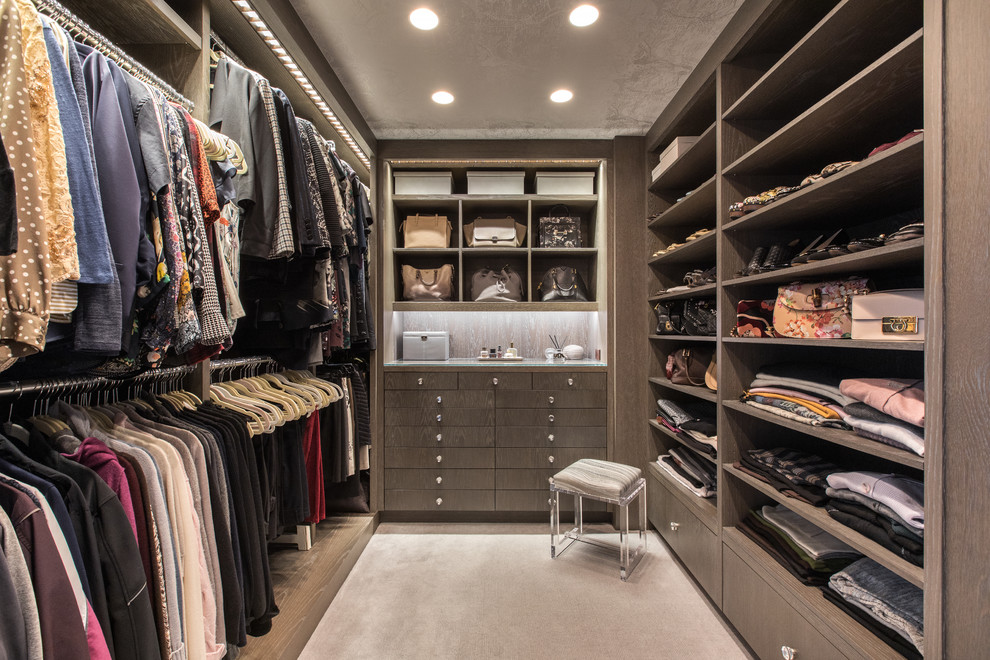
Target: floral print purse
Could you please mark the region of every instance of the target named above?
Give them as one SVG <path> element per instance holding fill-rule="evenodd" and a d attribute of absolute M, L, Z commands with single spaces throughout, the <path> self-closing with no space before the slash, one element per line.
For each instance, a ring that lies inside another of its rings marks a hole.
<path fill-rule="evenodd" d="M 851 299 L 853 295 L 869 293 L 870 289 L 868 278 L 855 277 L 846 280 L 811 283 L 797 282 L 779 287 L 773 313 L 773 327 L 781 336 L 799 338 L 826 339 L 850 338 L 852 325 L 851 312 Z"/>

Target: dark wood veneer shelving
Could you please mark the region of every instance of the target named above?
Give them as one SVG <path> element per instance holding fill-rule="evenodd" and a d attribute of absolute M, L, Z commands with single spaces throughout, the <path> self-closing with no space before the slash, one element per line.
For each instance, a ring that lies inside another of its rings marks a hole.
<path fill-rule="evenodd" d="M 681 445 L 691 450 L 702 459 L 717 465 L 718 463 L 716 458 L 702 452 L 699 452 L 695 450 L 688 444 L 683 441 L 679 434 L 674 433 L 667 428 L 663 424 L 651 419 L 649 422 L 650 426 L 661 432 Z"/>

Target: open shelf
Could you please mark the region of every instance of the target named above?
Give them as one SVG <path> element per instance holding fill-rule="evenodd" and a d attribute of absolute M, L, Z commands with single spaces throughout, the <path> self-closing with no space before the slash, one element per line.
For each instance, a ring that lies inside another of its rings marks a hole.
<path fill-rule="evenodd" d="M 649 259 L 647 264 L 654 266 L 661 264 L 705 263 L 714 262 L 716 243 L 716 231 L 712 231 L 684 244 L 665 254 Z"/>
<path fill-rule="evenodd" d="M 712 176 L 697 188 L 686 198 L 674 204 L 660 215 L 648 223 L 648 227 L 654 230 L 665 227 L 695 226 L 709 222 L 714 226 L 716 195 L 716 176 Z"/>
<path fill-rule="evenodd" d="M 668 335 L 650 334 L 647 339 L 661 341 L 696 342 L 715 342 L 718 338 L 714 336 L 701 336 L 679 335 Z"/>
<path fill-rule="evenodd" d="M 428 302 L 401 301 L 392 303 L 392 311 L 483 311 L 492 312 L 515 311 L 598 311 L 598 302 L 562 302 L 558 303 L 546 302 L 496 302 L 450 301 Z"/>
<path fill-rule="evenodd" d="M 682 446 L 690 450 L 696 455 L 705 460 L 714 464 L 718 464 L 717 458 L 698 451 L 682 440 L 679 434 L 674 433 L 656 420 L 652 419 L 648 420 L 651 427 L 658 430 L 677 442 Z"/>
<path fill-rule="evenodd" d="M 820 631 L 828 638 L 832 637 L 840 630 L 842 641 L 853 646 L 863 658 L 874 660 L 903 660 L 902 656 L 882 641 L 874 634 L 826 599 L 818 588 L 802 584 L 774 559 L 736 527 L 724 527 L 722 531 L 723 543 L 771 583 L 775 589 L 790 594 L 788 600 L 800 602 L 812 615 L 808 622 L 828 622 Z"/>
<path fill-rule="evenodd" d="M 730 288 L 760 284 L 787 283 L 817 276 L 859 273 L 921 264 L 924 256 L 924 238 L 919 238 L 865 251 L 789 267 L 774 271 L 730 279 L 723 282 L 723 287 Z"/>
<path fill-rule="evenodd" d="M 747 405 L 741 401 L 723 400 L 722 405 L 727 409 L 806 435 L 837 445 L 848 448 L 922 471 L 924 467 L 924 458 L 911 452 L 862 437 L 851 431 L 825 427 L 819 427 L 801 423 Z"/>
<path fill-rule="evenodd" d="M 848 152 L 850 145 L 865 144 L 872 136 L 878 143 L 877 130 L 896 113 L 915 111 L 920 120 L 921 105 L 918 92 L 922 83 L 922 34 L 920 30 L 839 88 L 757 145 L 723 170 L 723 174 L 775 173 L 816 162 L 819 169 L 830 162 L 860 156 Z"/>
<path fill-rule="evenodd" d="M 716 167 L 716 124 L 712 123 L 699 137 L 697 141 L 687 149 L 685 153 L 669 166 L 650 186 L 650 191 L 669 190 L 681 190 L 692 189 L 714 175 Z"/>
<path fill-rule="evenodd" d="M 693 287 L 687 290 L 670 293 L 665 293 L 655 297 L 656 300 L 663 300 L 686 299 L 704 297 L 710 297 L 714 295 L 716 288 L 716 284 L 712 283 L 696 287 Z"/>
<path fill-rule="evenodd" d="M 825 348 L 837 348 L 863 350 L 924 351 L 924 341 L 889 341 L 838 339 L 775 338 L 723 337 L 722 342 L 728 344 L 737 344 L 782 345 L 797 346 L 820 349 Z"/>
<path fill-rule="evenodd" d="M 649 382 L 671 390 L 678 391 L 693 397 L 714 403 L 717 402 L 717 394 L 704 386 L 692 386 L 675 384 L 665 378 L 654 377 L 650 377 Z"/>
<path fill-rule="evenodd" d="M 831 518 L 824 509 L 806 503 L 783 495 L 771 486 L 752 477 L 727 463 L 722 466 L 725 472 L 777 502 L 871 558 L 920 588 L 924 588 L 924 569 L 908 562 L 887 549 L 852 529 Z"/>
<path fill-rule="evenodd" d="M 99 3 L 88 0 L 61 0 L 63 4 L 112 42 L 127 49 L 128 45 L 180 45 L 194 51 L 202 48 L 202 38 L 198 32 L 164 0 L 103 0 Z"/>
<path fill-rule="evenodd" d="M 691 510 L 706 527 L 713 531 L 718 530 L 718 520 L 717 497 L 709 498 L 702 498 L 689 491 L 681 484 L 675 480 L 664 471 L 655 460 L 649 462 L 647 468 L 677 499 Z"/>

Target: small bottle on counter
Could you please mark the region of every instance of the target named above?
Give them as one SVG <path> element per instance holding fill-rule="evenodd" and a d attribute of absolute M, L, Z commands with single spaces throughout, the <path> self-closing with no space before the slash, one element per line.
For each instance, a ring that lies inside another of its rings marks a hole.
<path fill-rule="evenodd" d="M 510 346 L 506 352 L 506 357 L 510 358 L 514 358 L 518 357 L 518 353 L 516 348 L 514 347 L 514 343 L 510 341 Z"/>
<path fill-rule="evenodd" d="M 481 348 L 480 357 L 483 358 L 487 358 L 488 356 L 488 350 L 485 346 Z"/>
<path fill-rule="evenodd" d="M 500 359 L 503 357 L 503 353 L 501 345 L 500 344 L 497 348 L 496 357 Z"/>

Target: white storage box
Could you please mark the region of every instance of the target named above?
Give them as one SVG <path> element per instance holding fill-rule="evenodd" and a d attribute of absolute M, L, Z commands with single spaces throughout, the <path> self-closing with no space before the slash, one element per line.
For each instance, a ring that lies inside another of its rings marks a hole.
<path fill-rule="evenodd" d="M 652 170 L 652 180 L 654 181 L 675 162 L 699 139 L 698 136 L 680 136 L 675 138 L 661 154 L 659 164 Z"/>
<path fill-rule="evenodd" d="M 851 309 L 852 319 L 852 339 L 895 341 L 919 341 L 925 339 L 924 300 L 924 289 L 901 289 L 853 296 Z"/>
<path fill-rule="evenodd" d="M 566 171 L 564 172 L 536 172 L 536 195 L 594 195 L 595 172 Z"/>
<path fill-rule="evenodd" d="M 404 331 L 402 339 L 402 359 L 406 361 L 427 360 L 436 360 L 440 361 L 449 359 L 449 333 L 445 331 Z"/>
<path fill-rule="evenodd" d="M 447 195 L 452 194 L 452 172 L 448 171 L 395 171 L 394 176 L 394 195 Z"/>
<path fill-rule="evenodd" d="M 467 176 L 467 184 L 468 194 L 487 195 L 522 195 L 524 191 L 524 183 L 525 171 L 468 171 Z"/>

